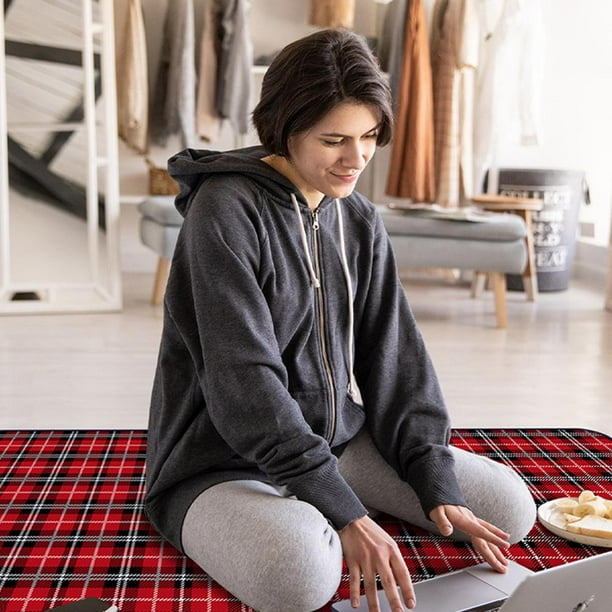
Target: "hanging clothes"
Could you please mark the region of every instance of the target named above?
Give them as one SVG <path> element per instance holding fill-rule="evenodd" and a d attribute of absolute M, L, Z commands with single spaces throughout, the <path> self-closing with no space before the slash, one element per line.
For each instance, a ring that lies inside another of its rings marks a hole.
<path fill-rule="evenodd" d="M 117 109 L 118 131 L 119 136 L 132 148 L 140 153 L 145 153 L 148 147 L 149 96 L 148 87 L 147 46 L 141 0 L 128 0 L 127 6 L 123 1 L 116 0 L 115 5 L 118 17 L 123 11 L 124 23 L 122 36 L 117 37 L 116 54 Z"/>
<path fill-rule="evenodd" d="M 248 130 L 251 105 L 251 93 L 253 52 L 247 17 L 250 6 L 250 0 L 220 0 L 221 10 L 222 48 L 219 60 L 217 90 L 217 110 L 221 116 L 228 119 L 237 134 L 246 134 Z"/>
<path fill-rule="evenodd" d="M 437 0 L 434 6 L 431 29 L 431 54 L 434 106 L 436 189 L 436 203 L 446 207 L 456 207 L 465 203 L 473 194 L 473 127 L 475 74 L 478 63 L 479 41 L 479 24 L 476 0 Z"/>
<path fill-rule="evenodd" d="M 474 150 L 474 183 L 477 190 L 481 191 L 488 168 L 497 169 L 497 157 L 504 140 L 514 138 L 524 145 L 538 145 L 540 130 L 540 114 L 544 48 L 541 8 L 539 0 L 488 0 L 479 4 L 479 18 L 481 26 L 480 45 L 475 101 Z M 496 184 L 495 180 L 489 183 Z"/>
<path fill-rule="evenodd" d="M 164 27 L 160 64 L 151 109 L 151 138 L 158 145 L 165 146 L 170 135 L 178 134 L 183 147 L 193 147 L 197 143 L 195 113 L 196 87 L 194 13 L 193 0 L 174 0 L 168 2 Z"/>
<path fill-rule="evenodd" d="M 382 68 L 388 75 L 393 100 L 394 110 L 397 110 L 402 63 L 405 40 L 405 29 L 407 6 L 407 0 L 394 0 L 388 7 L 384 16 L 382 36 L 377 45 L 377 54 Z"/>
<path fill-rule="evenodd" d="M 221 52 L 220 23 L 220 15 L 215 9 L 214 0 L 206 0 L 204 5 L 202 34 L 200 42 L 200 49 L 198 75 L 198 86 L 196 104 L 196 119 L 198 136 L 207 141 L 214 141 L 219 135 L 221 117 L 216 105 L 218 58 Z"/>
<path fill-rule="evenodd" d="M 397 123 L 386 190 L 389 195 L 421 202 L 431 202 L 435 200 L 433 106 L 432 81 L 428 32 L 422 0 L 410 0 L 406 15 L 403 61 L 398 94 Z"/>
<path fill-rule="evenodd" d="M 326 28 L 353 28 L 354 24 L 355 10 L 355 0 L 310 0 L 308 24 Z"/>

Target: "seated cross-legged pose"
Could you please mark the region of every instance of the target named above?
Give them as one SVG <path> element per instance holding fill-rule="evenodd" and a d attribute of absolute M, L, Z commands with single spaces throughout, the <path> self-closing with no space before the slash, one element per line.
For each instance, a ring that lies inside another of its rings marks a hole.
<path fill-rule="evenodd" d="M 389 88 L 371 52 L 359 36 L 344 30 L 323 30 L 286 46 L 268 69 L 253 120 L 263 146 L 225 152 L 188 149 L 170 159 L 169 168 L 182 187 L 175 204 L 184 217 L 164 301 L 164 323 L 152 395 L 148 438 L 146 512 L 160 533 L 245 604 L 261 612 L 315 610 L 330 600 L 339 586 L 345 559 L 350 575 L 350 596 L 356 604 L 363 584 L 371 612 L 378 611 L 377 580 L 381 582 L 393 610 L 404 610 L 398 591 L 409 609 L 415 606 L 410 574 L 395 542 L 372 518 L 378 510 L 445 536 L 470 540 L 478 553 L 497 571 L 506 571 L 505 547 L 527 535 L 535 519 L 535 505 L 521 477 L 499 463 L 449 446 L 450 421 L 438 380 L 399 280 L 390 244 L 377 208 L 353 189 L 377 147 L 391 141 L 393 125 Z"/>

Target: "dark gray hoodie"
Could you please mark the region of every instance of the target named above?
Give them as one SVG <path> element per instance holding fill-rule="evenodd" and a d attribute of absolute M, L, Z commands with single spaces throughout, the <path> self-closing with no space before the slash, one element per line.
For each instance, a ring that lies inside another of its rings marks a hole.
<path fill-rule="evenodd" d="M 357 192 L 342 200 L 324 199 L 315 213 L 291 183 L 260 159 L 265 151 L 257 147 L 230 152 L 187 150 L 170 159 L 170 173 L 182 186 L 175 205 L 185 218 L 175 251 L 164 302 L 164 324 L 152 395 L 148 436 L 146 511 L 155 527 L 180 550 L 183 518 L 194 498 L 208 486 L 231 479 L 254 478 L 286 486 L 294 495 L 318 508 L 338 530 L 367 512 L 338 471 L 336 454 L 365 424 L 384 459 L 415 489 L 426 513 L 439 504 L 465 504 L 455 477 L 452 457 L 447 446 L 451 427 L 437 379 L 399 280 L 391 248 L 381 219 L 374 206 Z"/>

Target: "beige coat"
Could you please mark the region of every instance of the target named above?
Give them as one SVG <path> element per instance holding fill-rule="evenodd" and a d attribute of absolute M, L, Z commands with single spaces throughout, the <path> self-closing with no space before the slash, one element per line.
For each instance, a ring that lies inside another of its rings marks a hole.
<path fill-rule="evenodd" d="M 128 0 L 127 6 L 124 2 L 115 2 L 117 16 L 124 19 L 122 35 L 117 37 L 116 52 L 117 61 L 116 66 L 118 118 L 118 134 L 127 144 L 138 152 L 143 153 L 147 151 L 148 147 L 149 98 L 148 87 L 147 50 L 141 0 Z"/>
<path fill-rule="evenodd" d="M 431 44 L 434 104 L 435 154 L 437 203 L 443 206 L 456 207 L 472 196 L 473 156 L 473 128 L 475 73 L 478 63 L 479 33 L 479 23 L 475 0 L 437 0 L 432 17 Z"/>
<path fill-rule="evenodd" d="M 409 198 L 414 201 L 431 202 L 435 200 L 434 167 L 433 96 L 429 44 L 424 8 L 421 0 L 411 0 L 407 12 L 405 29 L 404 60 L 399 83 L 396 133 L 392 147 L 392 157 L 386 190 L 389 195 L 404 198 Z"/>

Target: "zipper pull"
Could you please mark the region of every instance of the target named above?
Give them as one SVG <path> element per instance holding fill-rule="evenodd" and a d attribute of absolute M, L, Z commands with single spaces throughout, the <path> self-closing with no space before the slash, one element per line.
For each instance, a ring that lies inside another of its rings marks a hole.
<path fill-rule="evenodd" d="M 318 211 L 315 211 L 312 213 L 313 217 L 313 221 L 312 226 L 314 231 L 318 231 L 319 229 L 319 224 Z"/>
<path fill-rule="evenodd" d="M 313 238 L 315 253 L 315 259 L 316 257 L 317 241 L 317 237 L 316 235 L 319 230 L 319 225 L 318 210 L 314 210 L 312 213 L 312 218 Z M 307 255 L 309 263 L 309 267 L 311 278 L 311 282 L 314 288 L 320 289 L 321 285 L 319 278 L 317 276 L 312 264 L 309 251 L 307 249 Z"/>

